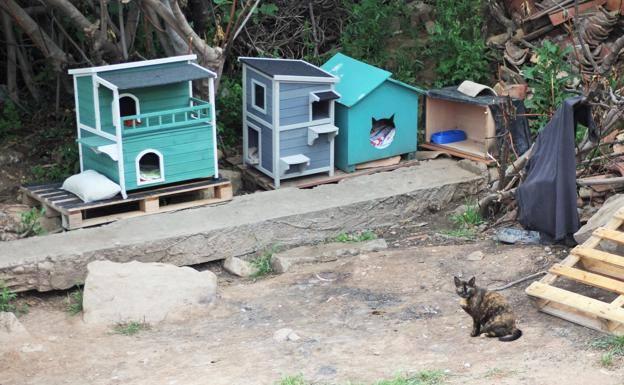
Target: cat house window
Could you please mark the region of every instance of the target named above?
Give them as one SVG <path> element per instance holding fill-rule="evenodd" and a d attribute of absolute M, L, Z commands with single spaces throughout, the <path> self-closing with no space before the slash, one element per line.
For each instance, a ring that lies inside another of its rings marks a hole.
<path fill-rule="evenodd" d="M 372 117 L 372 126 L 370 131 L 370 135 L 369 139 L 372 146 L 378 149 L 384 149 L 390 146 L 394 139 L 396 131 L 396 127 L 394 121 L 394 114 L 388 118 L 378 119 L 378 120 Z"/>
<path fill-rule="evenodd" d="M 142 151 L 136 158 L 136 163 L 137 185 L 149 184 L 164 181 L 164 167 L 162 154 L 158 151 L 150 149 Z"/>
<path fill-rule="evenodd" d="M 326 119 L 330 117 L 330 100 L 323 100 L 321 101 L 316 101 L 312 103 L 312 120 Z"/>
<path fill-rule="evenodd" d="M 252 104 L 254 108 L 261 112 L 266 113 L 266 86 L 254 80 L 252 80 Z"/>
<path fill-rule="evenodd" d="M 133 125 L 133 120 L 123 120 L 123 117 L 136 115 L 140 114 L 140 106 L 139 99 L 134 95 L 126 93 L 127 94 L 119 94 L 119 113 L 124 125 L 128 127 L 132 127 Z M 137 119 L 134 123 L 135 125 L 140 123 L 140 119 Z"/>

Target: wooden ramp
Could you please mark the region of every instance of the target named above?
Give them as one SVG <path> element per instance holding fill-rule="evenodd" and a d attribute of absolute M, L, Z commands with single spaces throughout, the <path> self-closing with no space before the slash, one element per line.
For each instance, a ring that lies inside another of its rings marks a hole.
<path fill-rule="evenodd" d="M 601 250 L 600 246 L 602 242 L 607 241 L 620 245 L 624 245 L 624 232 L 619 230 L 624 221 L 624 208 L 621 208 L 604 227 L 596 229 L 588 240 L 571 251 L 569 256 L 559 263 L 552 266 L 547 274 L 539 281 L 532 284 L 526 289 L 526 293 L 534 299 L 536 304 L 541 311 L 596 330 L 617 335 L 624 335 L 624 262 L 624 256 Z M 598 288 L 612 294 L 615 299 L 610 302 L 605 302 L 574 292 L 554 286 L 561 277 L 579 284 L 579 290 L 588 287 Z"/>
<path fill-rule="evenodd" d="M 22 196 L 26 204 L 45 207 L 47 217 L 61 216 L 63 229 L 70 230 L 112 222 L 121 219 L 150 214 L 166 212 L 228 201 L 232 199 L 232 187 L 231 182 L 225 179 L 217 179 L 210 178 L 131 192 L 125 200 L 119 195 L 110 199 L 86 203 L 73 194 L 61 189 L 61 184 L 30 185 L 21 187 Z"/>

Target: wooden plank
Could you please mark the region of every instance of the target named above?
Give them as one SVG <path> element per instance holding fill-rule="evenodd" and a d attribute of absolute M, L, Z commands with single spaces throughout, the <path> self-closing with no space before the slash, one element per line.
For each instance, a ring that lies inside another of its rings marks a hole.
<path fill-rule="evenodd" d="M 602 302 L 585 296 L 562 289 L 544 284 L 540 282 L 534 282 L 526 289 L 526 293 L 529 295 L 567 306 L 579 311 L 588 313 L 600 318 L 613 321 L 624 323 L 624 309 L 612 306 L 611 304 Z"/>
<path fill-rule="evenodd" d="M 159 203 L 160 199 L 157 197 L 151 197 L 140 201 L 139 205 L 140 207 L 140 211 L 144 212 L 145 213 L 153 213 L 158 211 L 160 206 Z"/>
<path fill-rule="evenodd" d="M 401 156 L 396 156 L 383 159 L 368 162 L 359 164 L 356 165 L 356 170 L 358 170 L 381 167 L 390 166 L 399 164 L 401 160 Z"/>
<path fill-rule="evenodd" d="M 624 333 L 620 328 L 619 333 L 617 330 L 609 331 L 606 325 L 596 317 L 586 313 L 553 302 L 549 302 L 546 306 L 542 307 L 540 311 L 589 328 L 602 332 L 610 332 L 618 335 L 622 335 Z"/>
<path fill-rule="evenodd" d="M 593 236 L 594 235 L 602 239 L 610 240 L 619 244 L 624 244 L 624 233 L 611 229 L 600 227 L 593 232 Z"/>
<path fill-rule="evenodd" d="M 62 224 L 63 228 L 69 230 L 78 228 L 83 227 L 83 223 L 82 212 L 78 211 L 80 212 L 75 212 L 67 214 L 63 214 L 62 217 Z"/>
<path fill-rule="evenodd" d="M 590 259 L 607 263 L 615 265 L 624 268 L 624 257 L 623 257 L 607 252 L 581 246 L 578 246 L 572 249 L 570 253 L 580 257 Z"/>
<path fill-rule="evenodd" d="M 214 196 L 214 197 L 218 199 L 229 200 L 233 198 L 233 189 L 231 184 L 227 185 L 224 185 L 215 187 Z"/>
<path fill-rule="evenodd" d="M 436 151 L 441 151 L 453 156 L 468 159 L 487 164 L 492 164 L 495 162 L 490 159 L 483 157 L 477 156 L 473 154 L 461 151 L 444 146 L 431 143 L 425 143 L 420 145 L 420 147 Z"/>
<path fill-rule="evenodd" d="M 570 254 L 562 262 L 561 261 L 559 265 L 572 267 L 573 266 L 577 264 L 580 258 L 576 255 Z M 545 284 L 551 284 L 556 280 L 558 276 L 556 274 L 548 273 L 539 281 Z"/>
<path fill-rule="evenodd" d="M 583 283 L 599 288 L 615 292 L 619 294 L 624 294 L 624 282 L 597 274 L 566 266 L 560 264 L 556 264 L 551 267 L 549 271 L 555 274 Z"/>

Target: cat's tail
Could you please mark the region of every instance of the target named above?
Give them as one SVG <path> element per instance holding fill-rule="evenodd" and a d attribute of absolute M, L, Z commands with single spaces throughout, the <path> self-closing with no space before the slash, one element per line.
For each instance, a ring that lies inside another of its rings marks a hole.
<path fill-rule="evenodd" d="M 522 331 L 519 329 L 514 329 L 512 333 L 508 335 L 497 338 L 501 341 L 506 342 L 510 342 L 516 340 L 522 336 Z"/>

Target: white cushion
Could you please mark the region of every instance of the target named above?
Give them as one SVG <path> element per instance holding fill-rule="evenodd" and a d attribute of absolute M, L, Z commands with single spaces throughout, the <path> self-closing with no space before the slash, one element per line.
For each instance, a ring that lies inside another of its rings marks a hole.
<path fill-rule="evenodd" d="M 62 185 L 61 189 L 68 191 L 78 196 L 83 202 L 91 202 L 111 198 L 117 195 L 121 190 L 120 186 L 109 179 L 105 176 L 93 170 L 86 170 L 81 173 L 74 175 L 66 179 Z"/>

